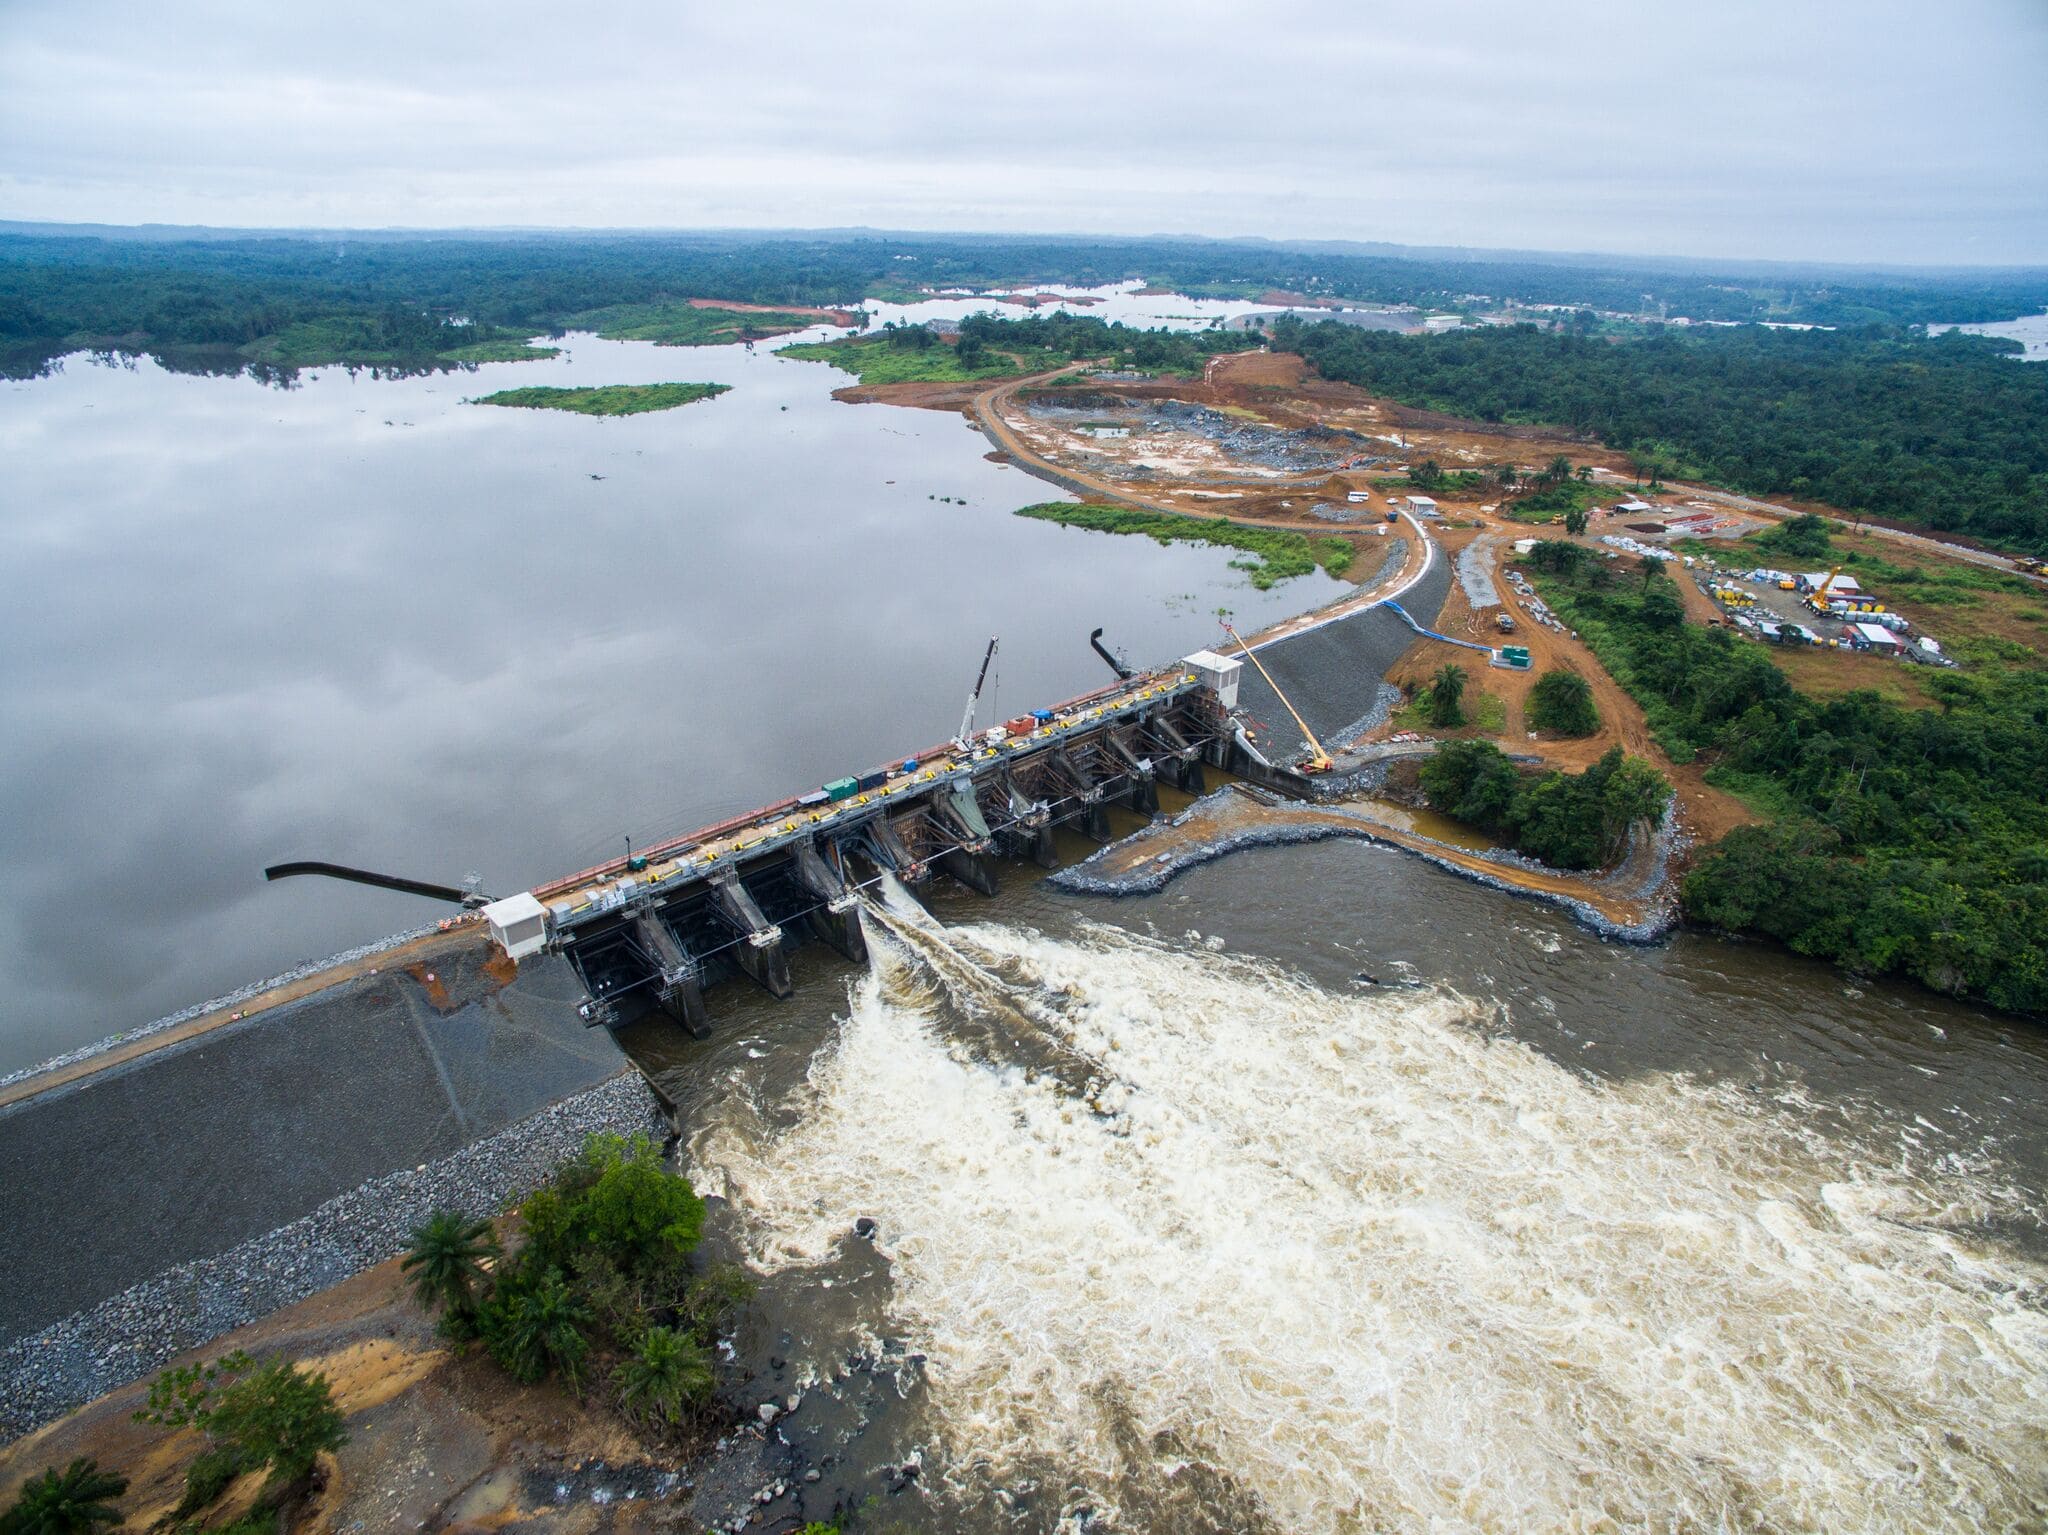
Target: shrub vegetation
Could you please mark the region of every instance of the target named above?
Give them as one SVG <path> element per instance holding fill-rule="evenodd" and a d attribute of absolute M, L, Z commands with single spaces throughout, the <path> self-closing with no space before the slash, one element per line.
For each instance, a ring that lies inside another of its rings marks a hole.
<path fill-rule="evenodd" d="M 1321 568 L 1334 577 L 1342 577 L 1352 562 L 1353 546 L 1343 538 L 1309 536 L 1284 529 L 1245 526 L 1217 519 L 1198 518 L 1097 503 L 1040 503 L 1018 509 L 1016 515 L 1100 532 L 1147 535 L 1160 543 L 1205 543 L 1243 550 L 1250 558 L 1233 562 L 1262 591 L 1282 581 Z"/>
<path fill-rule="evenodd" d="M 1536 728 L 1569 737 L 1586 737 L 1599 729 L 1599 718 L 1589 684 L 1575 672 L 1559 670 L 1545 673 L 1531 689 L 1526 713 L 1528 722 Z"/>
<path fill-rule="evenodd" d="M 320 1452 L 338 1450 L 349 1438 L 326 1377 L 278 1357 L 261 1363 L 239 1350 L 208 1365 L 193 1364 L 162 1372 L 152 1384 L 145 1407 L 133 1414 L 135 1420 L 172 1428 L 191 1426 L 204 1430 L 209 1444 L 187 1468 L 185 1493 L 173 1516 L 183 1518 L 210 1506 L 239 1475 L 266 1469 L 263 1506 L 273 1515 L 304 1492 Z"/>
<path fill-rule="evenodd" d="M 112 1501 L 127 1491 L 126 1479 L 100 1471 L 96 1460 L 81 1457 L 73 1459 L 61 1473 L 51 1468 L 25 1483 L 12 1507 L 0 1515 L 0 1535 L 91 1535 L 122 1523 L 122 1516 Z"/>
<path fill-rule="evenodd" d="M 732 1267 L 701 1267 L 693 1256 L 702 1234 L 704 1206 L 684 1179 L 667 1169 L 647 1138 L 598 1135 L 518 1207 L 524 1235 L 516 1251 L 496 1264 L 485 1287 L 476 1278 L 485 1244 L 474 1223 L 454 1214 L 440 1214 L 420 1228 L 407 1261 L 423 1303 L 441 1307 L 446 1331 L 475 1338 L 506 1373 L 527 1384 L 556 1376 L 577 1393 L 599 1384 L 622 1413 L 643 1425 L 674 1428 L 692 1423 L 709 1406 L 716 1380 L 709 1348 L 747 1291 L 744 1279 Z"/>
<path fill-rule="evenodd" d="M 1651 765 L 1616 748 L 1582 773 L 1523 771 L 1489 741 L 1461 740 L 1448 742 L 1422 764 L 1419 779 L 1433 809 L 1487 832 L 1513 848 L 1561 869 L 1583 870 L 1601 867 L 1620 855 L 1631 825 L 1639 819 L 1660 824 L 1670 797 L 1670 785 Z"/>

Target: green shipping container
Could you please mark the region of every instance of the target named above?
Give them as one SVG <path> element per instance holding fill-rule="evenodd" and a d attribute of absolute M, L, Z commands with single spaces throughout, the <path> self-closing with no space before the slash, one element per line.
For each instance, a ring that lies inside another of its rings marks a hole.
<path fill-rule="evenodd" d="M 826 783 L 822 786 L 827 797 L 834 802 L 848 799 L 857 792 L 857 781 L 852 776 Z"/>

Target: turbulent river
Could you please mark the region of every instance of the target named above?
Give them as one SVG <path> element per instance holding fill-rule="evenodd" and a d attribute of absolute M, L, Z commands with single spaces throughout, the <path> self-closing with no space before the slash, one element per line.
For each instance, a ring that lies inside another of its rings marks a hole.
<path fill-rule="evenodd" d="M 1558 917 L 1382 849 L 1335 844 L 1239 856 L 1136 903 L 1073 902 L 1030 891 L 986 904 L 941 896 L 938 922 L 901 897 L 871 916 L 873 967 L 791 1010 L 748 1005 L 733 1041 L 704 1050 L 650 1033 L 631 1042 L 683 1105 L 695 1177 L 727 1200 L 721 1224 L 767 1282 L 756 1365 L 782 1354 L 813 1402 L 785 1431 L 852 1450 L 851 1464 L 919 1460 L 936 1528 L 1125 1530 L 1964 1529 L 2032 1527 L 2043 1515 L 2048 1256 L 2039 1224 L 2048 1057 L 2038 1037 L 1904 991 L 1864 990 L 1767 951 L 1687 938 L 1653 951 L 1603 946 Z M 846 1360 L 914 1360 L 885 1394 L 862 1396 Z"/>

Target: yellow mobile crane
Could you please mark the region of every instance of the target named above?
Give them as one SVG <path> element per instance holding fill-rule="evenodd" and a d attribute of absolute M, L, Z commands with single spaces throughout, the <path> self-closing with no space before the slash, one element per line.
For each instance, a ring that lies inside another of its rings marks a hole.
<path fill-rule="evenodd" d="M 1805 604 L 1811 612 L 1821 617 L 1828 617 L 1827 596 L 1841 567 L 1838 565 L 1830 569 L 1826 578 L 1805 598 Z"/>
<path fill-rule="evenodd" d="M 1329 772 L 1334 766 L 1333 760 L 1251 649 L 1226 621 L 1223 625 L 1226 632 L 1258 670 L 1293 718 L 1310 747 L 1311 753 L 1302 766 L 1302 771 L 1308 775 Z"/>

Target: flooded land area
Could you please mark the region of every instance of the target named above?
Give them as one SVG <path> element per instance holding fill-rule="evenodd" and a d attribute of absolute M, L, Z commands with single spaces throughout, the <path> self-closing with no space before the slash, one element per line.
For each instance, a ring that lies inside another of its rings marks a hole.
<path fill-rule="evenodd" d="M 1064 375 L 866 387 L 766 342 L 677 349 L 572 333 L 555 358 L 395 380 L 320 368 L 287 389 L 73 357 L 52 377 L 0 387 L 0 440 L 15 486 L 0 572 L 7 738 L 0 839 L 20 893 L 0 931 L 11 1019 L 0 1076 L 448 912 L 389 892 L 307 880 L 263 884 L 266 864 L 320 858 L 506 894 L 949 738 L 988 636 L 1001 636 L 984 725 L 1109 681 L 1089 631 L 1141 666 L 1222 644 L 1221 609 L 1275 674 L 1244 672 L 1247 741 L 1277 764 L 1327 745 L 1333 771 L 1306 806 L 1225 780 L 1111 816 L 1109 844 L 1061 829 L 1056 874 L 1006 861 L 996 895 L 878 879 L 861 896 L 868 962 L 796 947 L 789 1000 L 737 983 L 712 990 L 708 1038 L 652 1013 L 605 1037 L 581 1028 L 564 960 L 509 966 L 468 927 L 203 1016 L 145 1111 L 140 1076 L 110 1071 L 0 1104 L 0 1150 L 18 1181 L 61 1136 L 149 1239 L 24 1184 L 5 1197 L 10 1222 L 97 1256 L 88 1279 L 26 1261 L 0 1324 L 0 1424 L 0 1482 L 71 1453 L 142 1454 L 129 1419 L 150 1367 L 218 1336 L 320 1362 L 352 1424 L 318 1510 L 328 1529 L 787 1530 L 833 1518 L 850 1531 L 2025 1530 L 2048 1518 L 2048 1036 L 2028 1021 L 1672 924 L 1671 871 L 1755 811 L 1663 751 L 1639 709 L 1533 593 L 1513 550 L 1530 533 L 1474 488 L 1418 509 L 1390 478 L 1426 456 L 1453 470 L 1566 453 L 1621 491 L 1622 458 L 1527 426 L 1485 429 L 1305 377 L 1296 357 L 1225 356 L 1196 379 Z M 555 1385 L 510 1388 L 432 1332 L 391 1264 L 410 1222 L 450 1200 L 496 1210 L 586 1130 L 651 1128 L 710 1203 L 707 1246 L 758 1285 L 719 1362 L 728 1427 L 694 1454 L 664 1452 Z M 1398 692 L 1449 662 L 1468 666 L 1477 729 L 1523 761 L 1580 770 L 1621 745 L 1671 779 L 1673 817 L 1605 872 L 1544 872 L 1418 805 L 1413 764 L 1430 749 Z M 1241 548 L 1115 536 L 1013 513 L 1064 496 L 1341 541 L 1344 556 L 1260 588 Z M 1679 486 L 1591 529 L 1665 550 L 1766 525 L 1775 511 Z M 692 381 L 728 392 L 618 419 L 468 405 L 495 390 Z M 1021 295 L 1131 323 L 1205 325 L 1273 307 L 1153 294 L 1130 285 Z M 180 1190 L 242 1144 L 232 1121 L 184 1144 L 245 1071 L 261 1081 L 261 1167 L 229 1197 Z M 1529 728 L 1531 679 L 1554 666 L 1587 676 L 1603 723 L 1581 740 Z M 867 318 L 956 320 L 992 301 L 960 293 Z M 1845 652 L 1812 661 L 1882 681 L 1900 664 Z M 1706 578 L 1682 584 L 1689 617 L 1721 619 Z M 1532 666 L 1491 665 L 1506 622 Z M 162 1121 L 122 1148 L 117 1115 Z"/>

